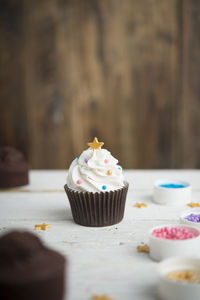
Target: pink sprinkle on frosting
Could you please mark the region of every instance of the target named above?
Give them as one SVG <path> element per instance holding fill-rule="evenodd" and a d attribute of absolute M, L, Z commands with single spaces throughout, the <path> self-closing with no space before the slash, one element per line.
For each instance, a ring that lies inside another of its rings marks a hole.
<path fill-rule="evenodd" d="M 81 184 L 83 182 L 80 180 L 81 179 L 77 180 L 77 184 Z"/>
<path fill-rule="evenodd" d="M 107 159 L 105 159 L 104 162 L 106 164 L 110 161 Z"/>
<path fill-rule="evenodd" d="M 184 227 L 164 227 L 162 228 L 154 229 L 152 233 L 153 236 L 159 238 L 164 239 L 177 240 L 181 240 L 190 239 L 198 236 L 198 233 L 195 232 L 188 228 Z"/>

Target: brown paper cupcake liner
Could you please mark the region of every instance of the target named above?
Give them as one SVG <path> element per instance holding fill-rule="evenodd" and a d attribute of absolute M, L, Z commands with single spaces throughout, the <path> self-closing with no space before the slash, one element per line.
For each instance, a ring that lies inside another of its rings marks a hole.
<path fill-rule="evenodd" d="M 71 189 L 66 185 L 64 187 L 69 200 L 74 221 L 80 225 L 94 227 L 99 227 L 108 226 L 119 223 L 123 219 L 125 207 L 126 197 L 129 185 L 126 181 L 124 187 L 115 191 L 95 193 L 89 192 L 83 192 L 75 191 Z"/>

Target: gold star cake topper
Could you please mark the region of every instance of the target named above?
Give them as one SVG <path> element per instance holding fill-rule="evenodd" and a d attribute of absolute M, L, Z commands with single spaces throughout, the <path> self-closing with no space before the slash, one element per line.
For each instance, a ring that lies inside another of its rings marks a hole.
<path fill-rule="evenodd" d="M 95 137 L 93 141 L 94 142 L 88 143 L 88 146 L 92 148 L 94 150 L 100 150 L 101 148 L 104 144 L 104 142 L 99 142 L 97 138 Z"/>

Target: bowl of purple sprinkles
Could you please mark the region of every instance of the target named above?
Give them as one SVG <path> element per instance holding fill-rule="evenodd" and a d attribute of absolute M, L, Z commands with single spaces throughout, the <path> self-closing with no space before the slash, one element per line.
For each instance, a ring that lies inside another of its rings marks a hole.
<path fill-rule="evenodd" d="M 200 209 L 191 209 L 193 210 L 189 210 L 185 211 L 182 215 L 181 213 L 180 219 L 181 223 L 188 224 L 193 225 L 191 226 L 198 227 L 199 229 L 200 225 Z"/>

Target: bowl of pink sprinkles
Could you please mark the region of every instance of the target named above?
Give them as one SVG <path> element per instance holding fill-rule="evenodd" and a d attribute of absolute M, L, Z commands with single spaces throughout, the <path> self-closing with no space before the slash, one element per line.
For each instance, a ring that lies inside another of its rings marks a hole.
<path fill-rule="evenodd" d="M 163 239 L 174 240 L 182 240 L 194 238 L 198 236 L 198 232 L 190 229 L 192 228 L 184 227 L 178 227 L 176 226 L 172 227 L 164 226 L 166 227 L 157 228 L 152 231 L 152 236 Z"/>
<path fill-rule="evenodd" d="M 200 248 L 200 230 L 191 226 L 179 225 L 163 225 L 152 228 L 149 233 L 149 237 L 150 257 L 156 261 L 160 261 L 166 258 L 174 256 L 198 256 Z"/>

